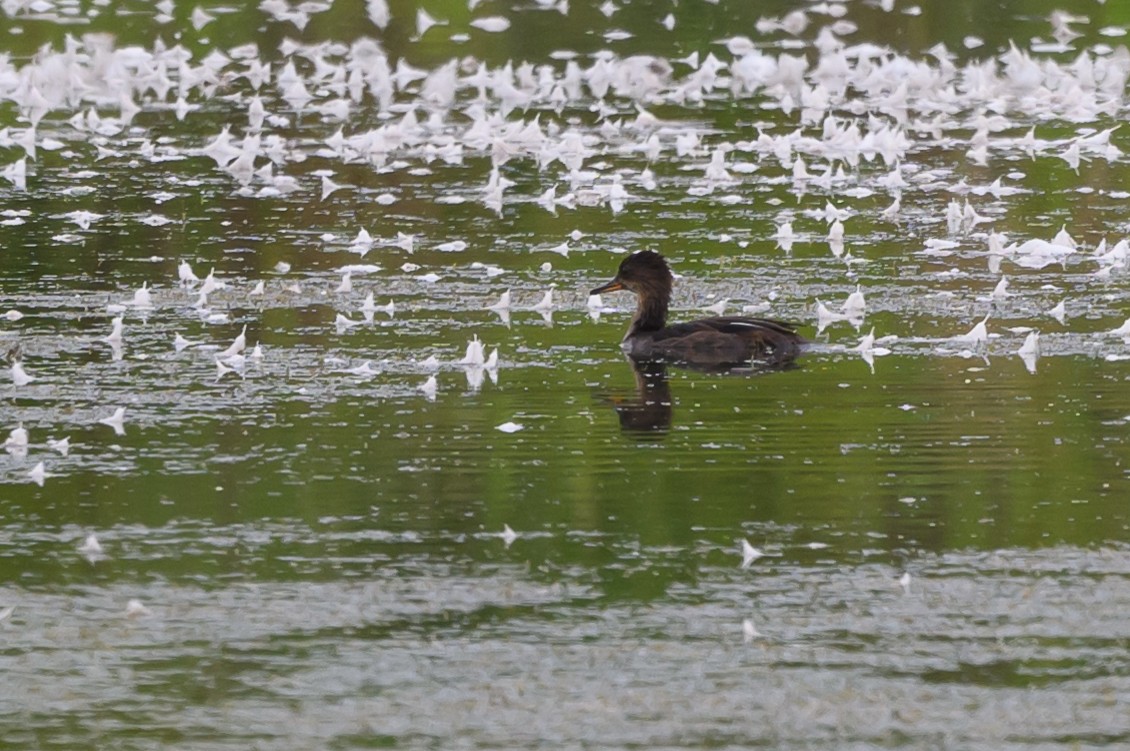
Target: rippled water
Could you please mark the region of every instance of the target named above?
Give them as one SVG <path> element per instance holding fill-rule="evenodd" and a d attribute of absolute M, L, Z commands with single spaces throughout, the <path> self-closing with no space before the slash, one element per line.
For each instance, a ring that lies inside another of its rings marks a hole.
<path fill-rule="evenodd" d="M 1126 320 L 1124 95 L 1130 13 L 1118 3 L 1073 3 L 1066 26 L 1053 3 L 732 3 L 681 5 L 424 4 L 441 25 L 429 28 L 415 5 L 394 3 L 381 29 L 377 3 L 235 6 L 0 1 L 0 304 L 0 343 L 34 380 L 3 377 L 0 427 L 29 433 L 0 456 L 0 745 L 15 748 L 701 747 L 1010 749 L 1120 747 L 1130 741 L 1126 608 L 1130 603 L 1130 513 L 1127 509 L 1128 342 L 1113 331 Z M 591 305 L 586 291 L 609 278 L 625 251 L 660 249 L 678 273 L 673 318 L 695 317 L 714 304 L 797 322 L 813 345 L 792 369 L 719 375 L 672 367 L 640 377 L 617 349 L 633 304 L 625 294 Z M 858 288 L 867 297 L 864 320 L 820 321 Z M 473 337 L 499 352 L 497 369 L 461 362 Z M 177 281 L 182 260 L 223 284 L 200 301 L 200 284 Z M 246 325 L 247 360 L 215 363 Z M 843 252 L 828 241 L 833 210 L 845 211 Z M 1048 245 L 1062 228 L 1080 245 L 1074 254 Z M 1038 358 L 1016 354 L 1032 330 L 1040 331 Z M 226 127 L 243 157 L 217 157 Z M 124 318 L 121 351 L 107 342 L 115 315 Z M 124 435 L 98 421 L 125 407 Z M 878 350 L 865 359 L 857 347 L 873 326 Z M 511 290 L 509 319 L 487 308 Z M 615 83 L 595 96 L 603 59 Z M 786 222 L 797 235 L 790 249 L 776 239 Z M 377 310 L 366 323 L 359 307 L 371 292 Z M 743 566 L 743 539 L 762 554 Z M 986 338 L 966 336 L 988 314 Z M 348 140 L 380 131 L 383 145 Z M 153 304 L 132 304 L 143 283 Z M 380 90 L 384 62 L 396 87 Z M 256 62 L 272 66 L 258 89 Z M 69 435 L 67 454 L 47 445 Z M 534 309 L 552 289 L 552 311 Z"/>

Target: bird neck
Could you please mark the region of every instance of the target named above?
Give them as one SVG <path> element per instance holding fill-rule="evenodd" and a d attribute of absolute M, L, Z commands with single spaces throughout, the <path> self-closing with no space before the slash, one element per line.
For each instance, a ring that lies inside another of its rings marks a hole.
<path fill-rule="evenodd" d="M 642 333 L 658 331 L 665 327 L 669 301 L 667 295 L 653 292 L 654 293 L 638 295 L 637 308 L 627 335 L 632 336 Z"/>

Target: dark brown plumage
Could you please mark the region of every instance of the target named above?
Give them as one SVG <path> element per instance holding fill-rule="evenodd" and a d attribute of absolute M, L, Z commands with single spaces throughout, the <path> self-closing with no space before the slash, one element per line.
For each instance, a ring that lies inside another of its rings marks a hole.
<path fill-rule="evenodd" d="M 713 368 L 751 366 L 755 361 L 777 365 L 792 361 L 807 342 L 789 324 L 773 320 L 735 316 L 713 317 L 667 326 L 666 320 L 672 288 L 673 278 L 665 259 L 658 252 L 642 251 L 630 255 L 623 260 L 614 279 L 593 290 L 590 295 L 626 289 L 637 295 L 637 309 L 622 343 L 623 350 L 632 358 L 642 360 L 661 360 Z"/>

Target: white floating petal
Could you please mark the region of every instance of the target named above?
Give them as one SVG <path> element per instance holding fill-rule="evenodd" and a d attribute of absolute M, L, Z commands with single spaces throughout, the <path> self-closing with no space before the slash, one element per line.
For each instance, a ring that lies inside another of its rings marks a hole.
<path fill-rule="evenodd" d="M 498 16 L 493 16 L 472 20 L 469 25 L 475 28 L 492 33 L 497 33 L 507 30 L 510 26 L 510 21 L 504 17 Z"/>

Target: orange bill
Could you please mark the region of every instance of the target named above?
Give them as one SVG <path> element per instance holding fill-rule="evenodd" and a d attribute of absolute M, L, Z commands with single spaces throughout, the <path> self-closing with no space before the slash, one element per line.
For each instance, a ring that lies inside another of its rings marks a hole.
<path fill-rule="evenodd" d="M 618 279 L 614 279 L 609 282 L 590 291 L 590 295 L 603 294 L 601 293 L 623 290 L 624 288 L 623 284 Z"/>

